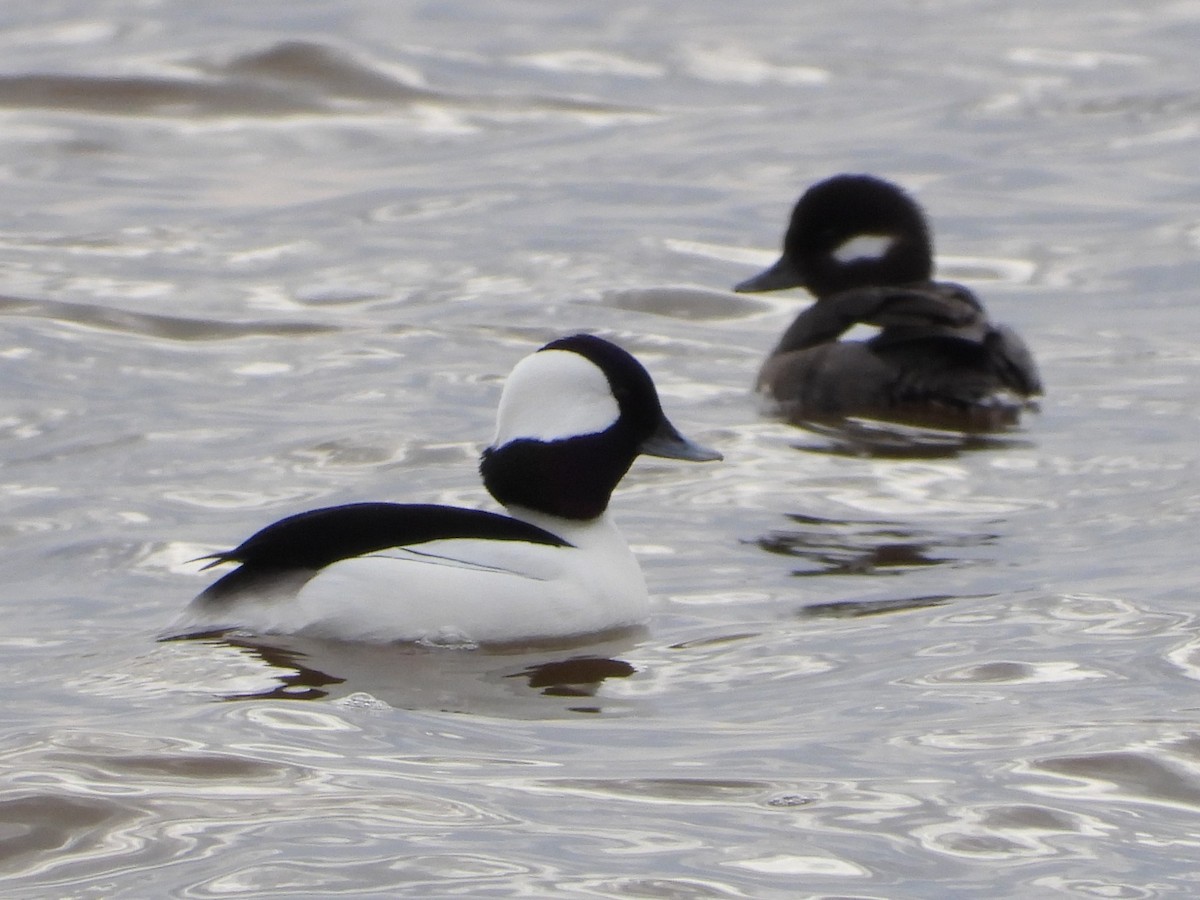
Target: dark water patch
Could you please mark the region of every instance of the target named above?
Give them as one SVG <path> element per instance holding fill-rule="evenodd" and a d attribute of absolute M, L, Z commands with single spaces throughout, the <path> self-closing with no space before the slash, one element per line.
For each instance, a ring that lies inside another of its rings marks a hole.
<path fill-rule="evenodd" d="M 1130 751 L 1114 751 L 1090 754 L 1044 758 L 1036 762 L 1035 769 L 1089 785 L 1092 791 L 1109 802 L 1121 800 L 1132 803 L 1149 802 L 1200 809 L 1200 782 L 1194 773 L 1175 767 L 1147 753 Z"/>
<path fill-rule="evenodd" d="M 1093 838 L 1103 835 L 1108 829 L 1095 818 L 1066 813 L 1060 810 L 1024 805 L 976 808 L 970 807 L 954 811 L 950 821 L 919 829 L 923 841 L 930 849 L 957 857 L 1006 861 L 1074 854 L 1074 839 L 1080 837 Z"/>
<path fill-rule="evenodd" d="M 719 900 L 723 898 L 743 898 L 748 895 L 738 886 L 731 883 L 721 883 L 711 878 L 704 879 L 683 877 L 665 878 L 641 877 L 581 880 L 577 886 L 584 895 L 611 897 L 637 897 L 652 900 Z"/>
<path fill-rule="evenodd" d="M 966 453 L 988 450 L 1030 448 L 1034 443 L 1017 431 L 968 431 L 892 423 L 879 420 L 853 418 L 824 422 L 803 418 L 787 420 L 804 429 L 804 441 L 796 444 L 796 448 L 804 451 L 861 458 L 944 460 L 956 458 Z"/>
<path fill-rule="evenodd" d="M 344 683 L 347 679 L 328 674 L 317 668 L 301 663 L 301 654 L 292 654 L 282 651 L 255 650 L 256 654 L 266 664 L 276 671 L 271 683 L 259 690 L 221 695 L 224 701 L 273 700 L 318 700 L 327 698 L 331 692 L 326 688 Z"/>
<path fill-rule="evenodd" d="M 325 107 L 315 100 L 284 91 L 245 84 L 146 76 L 102 76 L 39 74 L 0 76 L 0 107 L 66 111 L 124 116 L 171 116 L 290 115 L 323 111 Z"/>
<path fill-rule="evenodd" d="M 680 642 L 669 645 L 669 649 L 675 650 L 708 647 L 738 642 L 743 640 L 756 638 L 760 636 L 760 632 L 742 632 L 731 634 L 724 634 L 712 637 L 699 638 Z"/>
<path fill-rule="evenodd" d="M 112 115 L 197 116 L 282 116 L 333 112 L 337 100 L 371 100 L 406 104 L 419 101 L 442 101 L 444 95 L 410 85 L 358 62 L 348 55 L 316 43 L 285 41 L 266 49 L 239 56 L 223 64 L 193 62 L 194 76 L 120 76 L 57 74 L 12 75 L 0 77 L 0 106 L 67 110 Z"/>
<path fill-rule="evenodd" d="M 314 96 L 348 99 L 396 102 L 412 102 L 418 100 L 440 99 L 443 95 L 402 81 L 397 77 L 374 68 L 335 48 L 312 42 L 292 40 L 237 56 L 222 64 L 216 65 L 200 62 L 197 67 L 217 77 L 252 83 L 277 85 L 280 90 L 295 91 L 302 85 L 310 89 Z"/>
<path fill-rule="evenodd" d="M 269 47 L 233 57 L 225 62 L 193 61 L 188 64 L 195 74 L 149 75 L 111 75 L 43 73 L 0 76 L 0 107 L 68 111 L 114 116 L 194 117 L 283 117 L 301 115 L 331 115 L 367 107 L 410 107 L 417 105 L 479 109 L 483 111 L 553 111 L 584 114 L 646 114 L 648 110 L 583 98 L 459 93 L 447 92 L 408 82 L 380 64 L 362 60 L 337 48 L 309 41 L 282 41 Z"/>
<path fill-rule="evenodd" d="M 32 466 L 65 462 L 77 459 L 89 459 L 99 452 L 114 451 L 131 451 L 145 440 L 144 435 L 135 433 L 123 433 L 125 434 L 97 436 L 59 443 L 49 443 L 42 441 L 32 442 L 30 446 L 34 447 L 36 451 L 21 455 L 12 454 L 6 458 L 5 463 L 9 467 Z M 83 549 L 82 545 L 71 548 L 59 547 L 47 554 L 52 557 L 58 554 L 69 555 Z"/>
<path fill-rule="evenodd" d="M 338 327 L 304 322 L 226 322 L 131 311 L 76 302 L 12 297 L 0 297 L 0 316 L 32 317 L 118 332 L 185 342 L 223 340 L 246 337 L 274 336 L 278 337 L 326 334 L 338 331 Z"/>
<path fill-rule="evenodd" d="M 264 664 L 270 672 L 261 687 L 251 691 L 220 693 L 218 698 L 224 701 L 270 700 L 319 700 L 329 696 L 331 686 L 342 684 L 346 679 L 323 671 L 315 665 L 306 662 L 306 654 L 301 650 L 284 646 L 275 646 L 243 637 L 234 629 L 220 629 L 212 631 L 180 635 L 168 634 L 160 639 L 164 641 L 186 640 L 243 650 Z"/>
<path fill-rule="evenodd" d="M 769 306 L 761 301 L 748 300 L 742 295 L 685 286 L 622 290 L 605 292 L 601 299 L 607 306 L 630 311 L 643 312 L 685 320 L 698 321 L 712 321 L 741 318 L 760 313 Z"/>
<path fill-rule="evenodd" d="M 393 105 L 426 104 L 456 106 L 529 106 L 581 112 L 609 112 L 628 109 L 601 102 L 568 98 L 525 97 L 445 92 L 406 81 L 392 70 L 373 61 L 364 60 L 338 48 L 310 41 L 292 40 L 237 56 L 221 64 L 199 63 L 196 67 L 214 77 L 237 83 L 256 85 L 260 90 L 301 91 L 318 103 L 330 100 Z"/>
<path fill-rule="evenodd" d="M 643 778 L 639 779 L 544 779 L 535 783 L 557 792 L 580 793 L 596 796 L 616 797 L 645 802 L 657 802 L 666 801 L 703 804 L 718 803 L 750 803 L 763 806 L 765 795 L 779 791 L 781 786 L 772 782 L 748 780 L 691 778 Z"/>
<path fill-rule="evenodd" d="M 793 575 L 804 576 L 835 574 L 859 575 L 868 574 L 895 574 L 914 567 L 961 564 L 965 562 L 962 556 L 943 552 L 948 548 L 974 547 L 990 543 L 1000 536 L 995 534 L 940 534 L 899 522 L 834 520 L 798 514 L 789 514 L 786 518 L 796 527 L 774 530 L 754 540 L 755 544 L 768 553 L 805 560 L 808 566 L 791 571 Z"/>
<path fill-rule="evenodd" d="M 399 105 L 425 104 L 451 106 L 477 106 L 485 108 L 525 107 L 580 112 L 645 112 L 643 109 L 578 98 L 460 93 L 439 90 L 416 83 L 419 77 L 415 75 L 408 80 L 394 69 L 372 60 L 363 59 L 339 48 L 311 41 L 286 40 L 261 50 L 254 50 L 218 64 L 199 62 L 196 67 L 212 77 L 233 83 L 254 85 L 260 91 L 305 92 L 312 105 L 319 106 L 330 100 L 370 104 Z"/>
<path fill-rule="evenodd" d="M 932 683 L 997 684 L 1018 684 L 1037 680 L 1038 667 L 1028 663 L 1004 660 L 997 660 L 960 668 L 928 677 L 924 681 Z"/>
<path fill-rule="evenodd" d="M 47 858 L 87 852 L 103 844 L 112 832 L 119 830 L 134 817 L 129 810 L 113 800 L 90 797 L 68 797 L 47 793 L 26 793 L 0 798 L 0 868 L 13 875 L 27 865 Z"/>
<path fill-rule="evenodd" d="M 507 677 L 527 679 L 529 686 L 549 696 L 587 697 L 594 696 L 603 682 L 610 678 L 625 678 L 638 671 L 630 664 L 622 660 L 592 657 L 578 657 L 565 660 L 542 663 L 527 668 Z"/>
<path fill-rule="evenodd" d="M 877 600 L 843 601 L 809 605 L 798 611 L 797 615 L 803 618 L 859 618 L 901 612 L 940 607 L 962 598 L 950 595 L 931 595 L 918 597 Z"/>
<path fill-rule="evenodd" d="M 151 754 L 66 753 L 52 752 L 42 757 L 50 766 L 87 773 L 90 783 L 136 784 L 161 786 L 168 783 L 176 783 L 194 791 L 196 781 L 235 782 L 242 786 L 248 782 L 274 782 L 296 778 L 300 771 L 274 762 L 265 762 L 251 758 L 217 753 L 184 753 L 178 752 Z"/>
<path fill-rule="evenodd" d="M 1172 118 L 1194 117 L 1200 110 L 1200 92 L 1180 90 L 1169 90 L 1164 92 L 1141 94 L 1105 94 L 1075 99 L 1055 98 L 1035 106 L 1032 110 L 1037 114 L 1057 119 L 1101 117 L 1114 117 L 1134 122 Z"/>
<path fill-rule="evenodd" d="M 1028 805 L 1014 805 L 990 809 L 984 818 L 986 822 L 998 829 L 1025 829 L 1049 832 L 1053 831 L 1068 832 L 1077 830 L 1077 817 L 1055 809 Z"/>

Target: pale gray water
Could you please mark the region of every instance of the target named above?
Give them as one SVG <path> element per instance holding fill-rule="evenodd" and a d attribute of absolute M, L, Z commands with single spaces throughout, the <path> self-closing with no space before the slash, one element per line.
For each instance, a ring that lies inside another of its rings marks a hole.
<path fill-rule="evenodd" d="M 9 2 L 0 9 L 0 319 L 2 538 L 0 889 L 6 897 L 594 896 L 625 897 L 1179 897 L 1200 891 L 1200 634 L 1196 590 L 1200 183 L 1199 2 L 987 2 L 740 4 L 445 2 Z M 188 559 L 234 544 L 271 519 L 315 505 L 373 498 L 485 504 L 474 470 L 505 372 L 542 340 L 594 328 L 637 352 L 656 377 L 673 420 L 727 456 L 719 468 L 639 461 L 614 502 L 659 603 L 646 632 L 620 641 L 512 655 L 283 643 L 272 648 L 154 641 L 206 579 Z M 773 257 L 791 203 L 805 185 L 841 170 L 869 170 L 912 187 L 933 217 L 943 276 L 967 282 L 1033 345 L 1049 389 L 1043 411 L 1016 434 L 962 443 L 809 432 L 762 419 L 746 388 L 800 297 L 737 297 L 725 289 Z"/>

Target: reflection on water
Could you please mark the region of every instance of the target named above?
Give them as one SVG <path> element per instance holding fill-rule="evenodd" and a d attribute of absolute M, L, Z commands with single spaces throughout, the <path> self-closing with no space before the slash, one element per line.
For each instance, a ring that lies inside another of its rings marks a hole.
<path fill-rule="evenodd" d="M 256 645 L 242 641 L 226 640 L 226 644 L 231 647 L 240 647 L 249 651 L 272 670 L 278 670 L 274 677 L 277 681 L 276 685 L 257 691 L 225 695 L 223 699 L 230 700 L 274 699 L 319 699 L 328 696 L 327 687 L 344 683 L 346 679 L 335 675 L 329 675 L 301 661 L 307 655 L 300 651 Z"/>
<path fill-rule="evenodd" d="M 1015 859 L 1071 855 L 1073 846 L 1082 838 L 1096 838 L 1111 834 L 1115 829 L 1098 818 L 1076 814 L 1044 806 L 1024 805 L 988 806 L 961 810 L 949 820 L 917 829 L 915 835 L 925 847 L 935 852 L 970 859 L 982 860 L 987 859 L 1011 861 Z"/>
<path fill-rule="evenodd" d="M 1057 683 L 1093 679 L 1104 679 L 1105 673 L 1083 667 L 1072 661 L 1066 660 L 1032 663 L 1004 660 L 995 660 L 930 674 L 915 681 L 924 684 L 998 684 L 1019 685 L 1043 683 Z"/>
<path fill-rule="evenodd" d="M 44 871 L 50 859 L 95 854 L 108 835 L 118 834 L 128 827 L 133 816 L 122 808 L 122 804 L 103 798 L 77 798 L 32 793 L 0 799 L 0 829 L 5 833 L 0 843 L 0 859 L 8 872 L 20 873 L 32 864 Z"/>
<path fill-rule="evenodd" d="M 172 66 L 169 74 L 123 75 L 67 75 L 54 73 L 0 76 L 0 107 L 50 108 L 109 115 L 135 115 L 189 118 L 234 116 L 261 117 L 344 113 L 363 114 L 363 104 L 381 104 L 394 107 L 475 108 L 481 111 L 516 113 L 559 112 L 594 115 L 625 115 L 645 111 L 565 97 L 510 97 L 431 90 L 422 84 L 418 72 L 358 59 L 348 53 L 315 42 L 287 41 L 219 63 L 200 61 L 190 77 L 182 65 Z"/>
<path fill-rule="evenodd" d="M 1054 796 L 1081 796 L 1100 803 L 1162 804 L 1196 813 L 1200 806 L 1200 742 L 1194 736 L 1157 749 L 1101 752 L 1075 756 L 1058 756 L 1044 758 L 1033 762 L 1033 771 L 1058 777 L 1058 785 L 1042 789 Z"/>
<path fill-rule="evenodd" d="M 858 457 L 909 459 L 953 459 L 966 452 L 1026 447 L 1033 443 L 1020 432 L 996 433 L 993 428 L 975 432 L 959 428 L 950 430 L 852 417 L 832 422 L 820 422 L 808 418 L 791 423 L 803 426 L 797 448 L 808 451 Z"/>
<path fill-rule="evenodd" d="M 970 534 L 953 531 L 946 533 L 920 528 L 902 522 L 833 520 L 799 514 L 791 514 L 786 517 L 794 527 L 774 530 L 756 539 L 755 543 L 768 553 L 796 558 L 807 562 L 806 566 L 791 570 L 794 576 L 810 576 L 829 574 L 900 574 L 909 567 L 964 564 L 969 559 L 948 550 L 985 546 L 1000 537 L 993 533 Z"/>
<path fill-rule="evenodd" d="M 192 647 L 199 653 L 206 647 L 235 651 L 258 666 L 252 689 L 218 693 L 221 699 L 231 701 L 274 700 L 315 700 L 354 697 L 359 704 L 367 698 L 385 708 L 432 709 L 461 712 L 482 708 L 512 716 L 547 716 L 563 712 L 602 712 L 606 706 L 600 693 L 605 681 L 633 676 L 638 670 L 626 660 L 593 655 L 597 646 L 613 649 L 632 646 L 632 639 L 586 642 L 587 654 L 575 649 L 452 649 L 404 645 L 363 646 L 325 640 L 290 637 L 250 637 L 229 632 L 169 640 L 170 645 Z M 567 702 L 584 698 L 597 698 L 596 704 L 579 705 Z M 528 688 L 515 691 L 517 682 Z M 555 698 L 557 703 L 538 698 Z"/>
<path fill-rule="evenodd" d="M 605 303 L 619 309 L 644 312 L 678 319 L 710 321 L 719 322 L 726 319 L 741 318 L 767 308 L 765 304 L 742 295 L 690 287 L 658 287 L 606 292 L 603 298 Z"/>
<path fill-rule="evenodd" d="M 337 329 L 314 323 L 290 322 L 227 322 L 134 312 L 103 306 L 43 299 L 28 299 L 0 297 L 0 316 L 35 317 L 134 335 L 141 335 L 173 341 L 214 341 L 257 336 L 299 336 L 326 333 Z"/>
<path fill-rule="evenodd" d="M 942 606 L 961 598 L 950 596 L 925 596 L 918 597 L 876 600 L 863 600 L 814 604 L 803 607 L 797 614 L 803 617 L 822 618 L 856 618 Z"/>
<path fill-rule="evenodd" d="M 513 678 L 525 678 L 531 688 L 540 689 L 543 695 L 570 697 L 594 697 L 606 679 L 628 677 L 636 672 L 635 668 L 623 660 L 589 657 L 573 657 L 568 659 L 534 664 L 520 672 L 506 677 Z M 599 707 L 590 707 L 588 711 L 599 711 Z M 574 707 L 576 712 L 584 708 Z"/>

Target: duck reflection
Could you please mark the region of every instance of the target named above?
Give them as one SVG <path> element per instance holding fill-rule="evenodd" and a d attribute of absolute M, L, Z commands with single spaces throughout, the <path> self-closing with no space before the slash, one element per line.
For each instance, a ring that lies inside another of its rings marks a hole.
<path fill-rule="evenodd" d="M 596 698 L 606 680 L 632 676 L 637 670 L 629 661 L 565 646 L 462 650 L 405 645 L 368 645 L 292 637 L 264 637 L 233 633 L 212 633 L 188 639 L 199 643 L 216 644 L 231 648 L 264 665 L 260 686 L 219 695 L 224 701 L 337 699 L 354 694 L 366 694 L 395 708 L 484 713 L 499 716 L 538 717 L 557 712 L 597 713 L 605 710 L 598 704 L 578 705 L 579 698 Z M 587 651 L 622 652 L 634 646 L 633 634 L 590 644 Z"/>
<path fill-rule="evenodd" d="M 864 418 L 848 418 L 835 421 L 789 419 L 789 424 L 802 426 L 802 441 L 796 444 L 798 450 L 854 457 L 939 460 L 956 458 L 970 452 L 1008 448 L 1029 447 L 1031 442 L 1014 432 L 996 433 L 904 424 Z"/>
<path fill-rule="evenodd" d="M 345 683 L 345 678 L 329 674 L 305 662 L 306 654 L 301 650 L 257 644 L 245 639 L 208 635 L 207 642 L 218 643 L 244 650 L 264 663 L 272 670 L 270 682 L 261 689 L 222 695 L 220 699 L 228 701 L 266 699 L 316 700 L 329 696 L 331 687 Z"/>
<path fill-rule="evenodd" d="M 566 660 L 548 662 L 532 665 L 518 673 L 511 674 L 508 678 L 525 678 L 531 688 L 540 688 L 542 693 L 547 696 L 592 697 L 607 678 L 627 677 L 637 670 L 624 660 L 590 657 L 574 657 Z"/>
<path fill-rule="evenodd" d="M 866 575 L 898 574 L 908 568 L 962 563 L 962 558 L 947 549 L 984 545 L 996 539 L 997 534 L 941 534 L 922 530 L 914 525 L 883 521 L 836 520 L 791 513 L 786 517 L 793 527 L 773 530 L 754 542 L 766 552 L 801 560 L 801 565 L 791 571 L 793 575 L 802 577 L 833 574 Z"/>

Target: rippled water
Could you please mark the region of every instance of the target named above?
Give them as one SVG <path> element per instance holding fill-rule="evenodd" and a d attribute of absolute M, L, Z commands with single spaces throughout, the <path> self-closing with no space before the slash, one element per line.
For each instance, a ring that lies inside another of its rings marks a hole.
<path fill-rule="evenodd" d="M 0 884 L 6 897 L 97 896 L 1176 897 L 1200 890 L 1200 626 L 1196 611 L 1199 207 L 1198 3 L 831 2 L 775 5 L 503 2 L 206 4 L 11 0 L 0 11 L 0 374 L 3 710 L 0 714 Z M 505 372 L 540 341 L 577 328 L 611 335 L 645 360 L 680 428 L 726 453 L 719 468 L 639 461 L 614 502 L 658 602 L 647 630 L 620 640 L 508 653 L 349 647 L 301 641 L 157 643 L 156 636 L 207 581 L 188 560 L 234 543 L 271 519 L 318 504 L 377 498 L 485 504 L 474 470 Z M 915 189 L 935 222 L 941 275 L 967 282 L 1035 348 L 1049 394 L 1021 431 L 985 438 L 854 425 L 840 430 L 794 429 L 761 417 L 747 386 L 802 298 L 733 296 L 726 288 L 773 257 L 791 201 L 806 184 L 841 170 L 871 170 Z"/>

